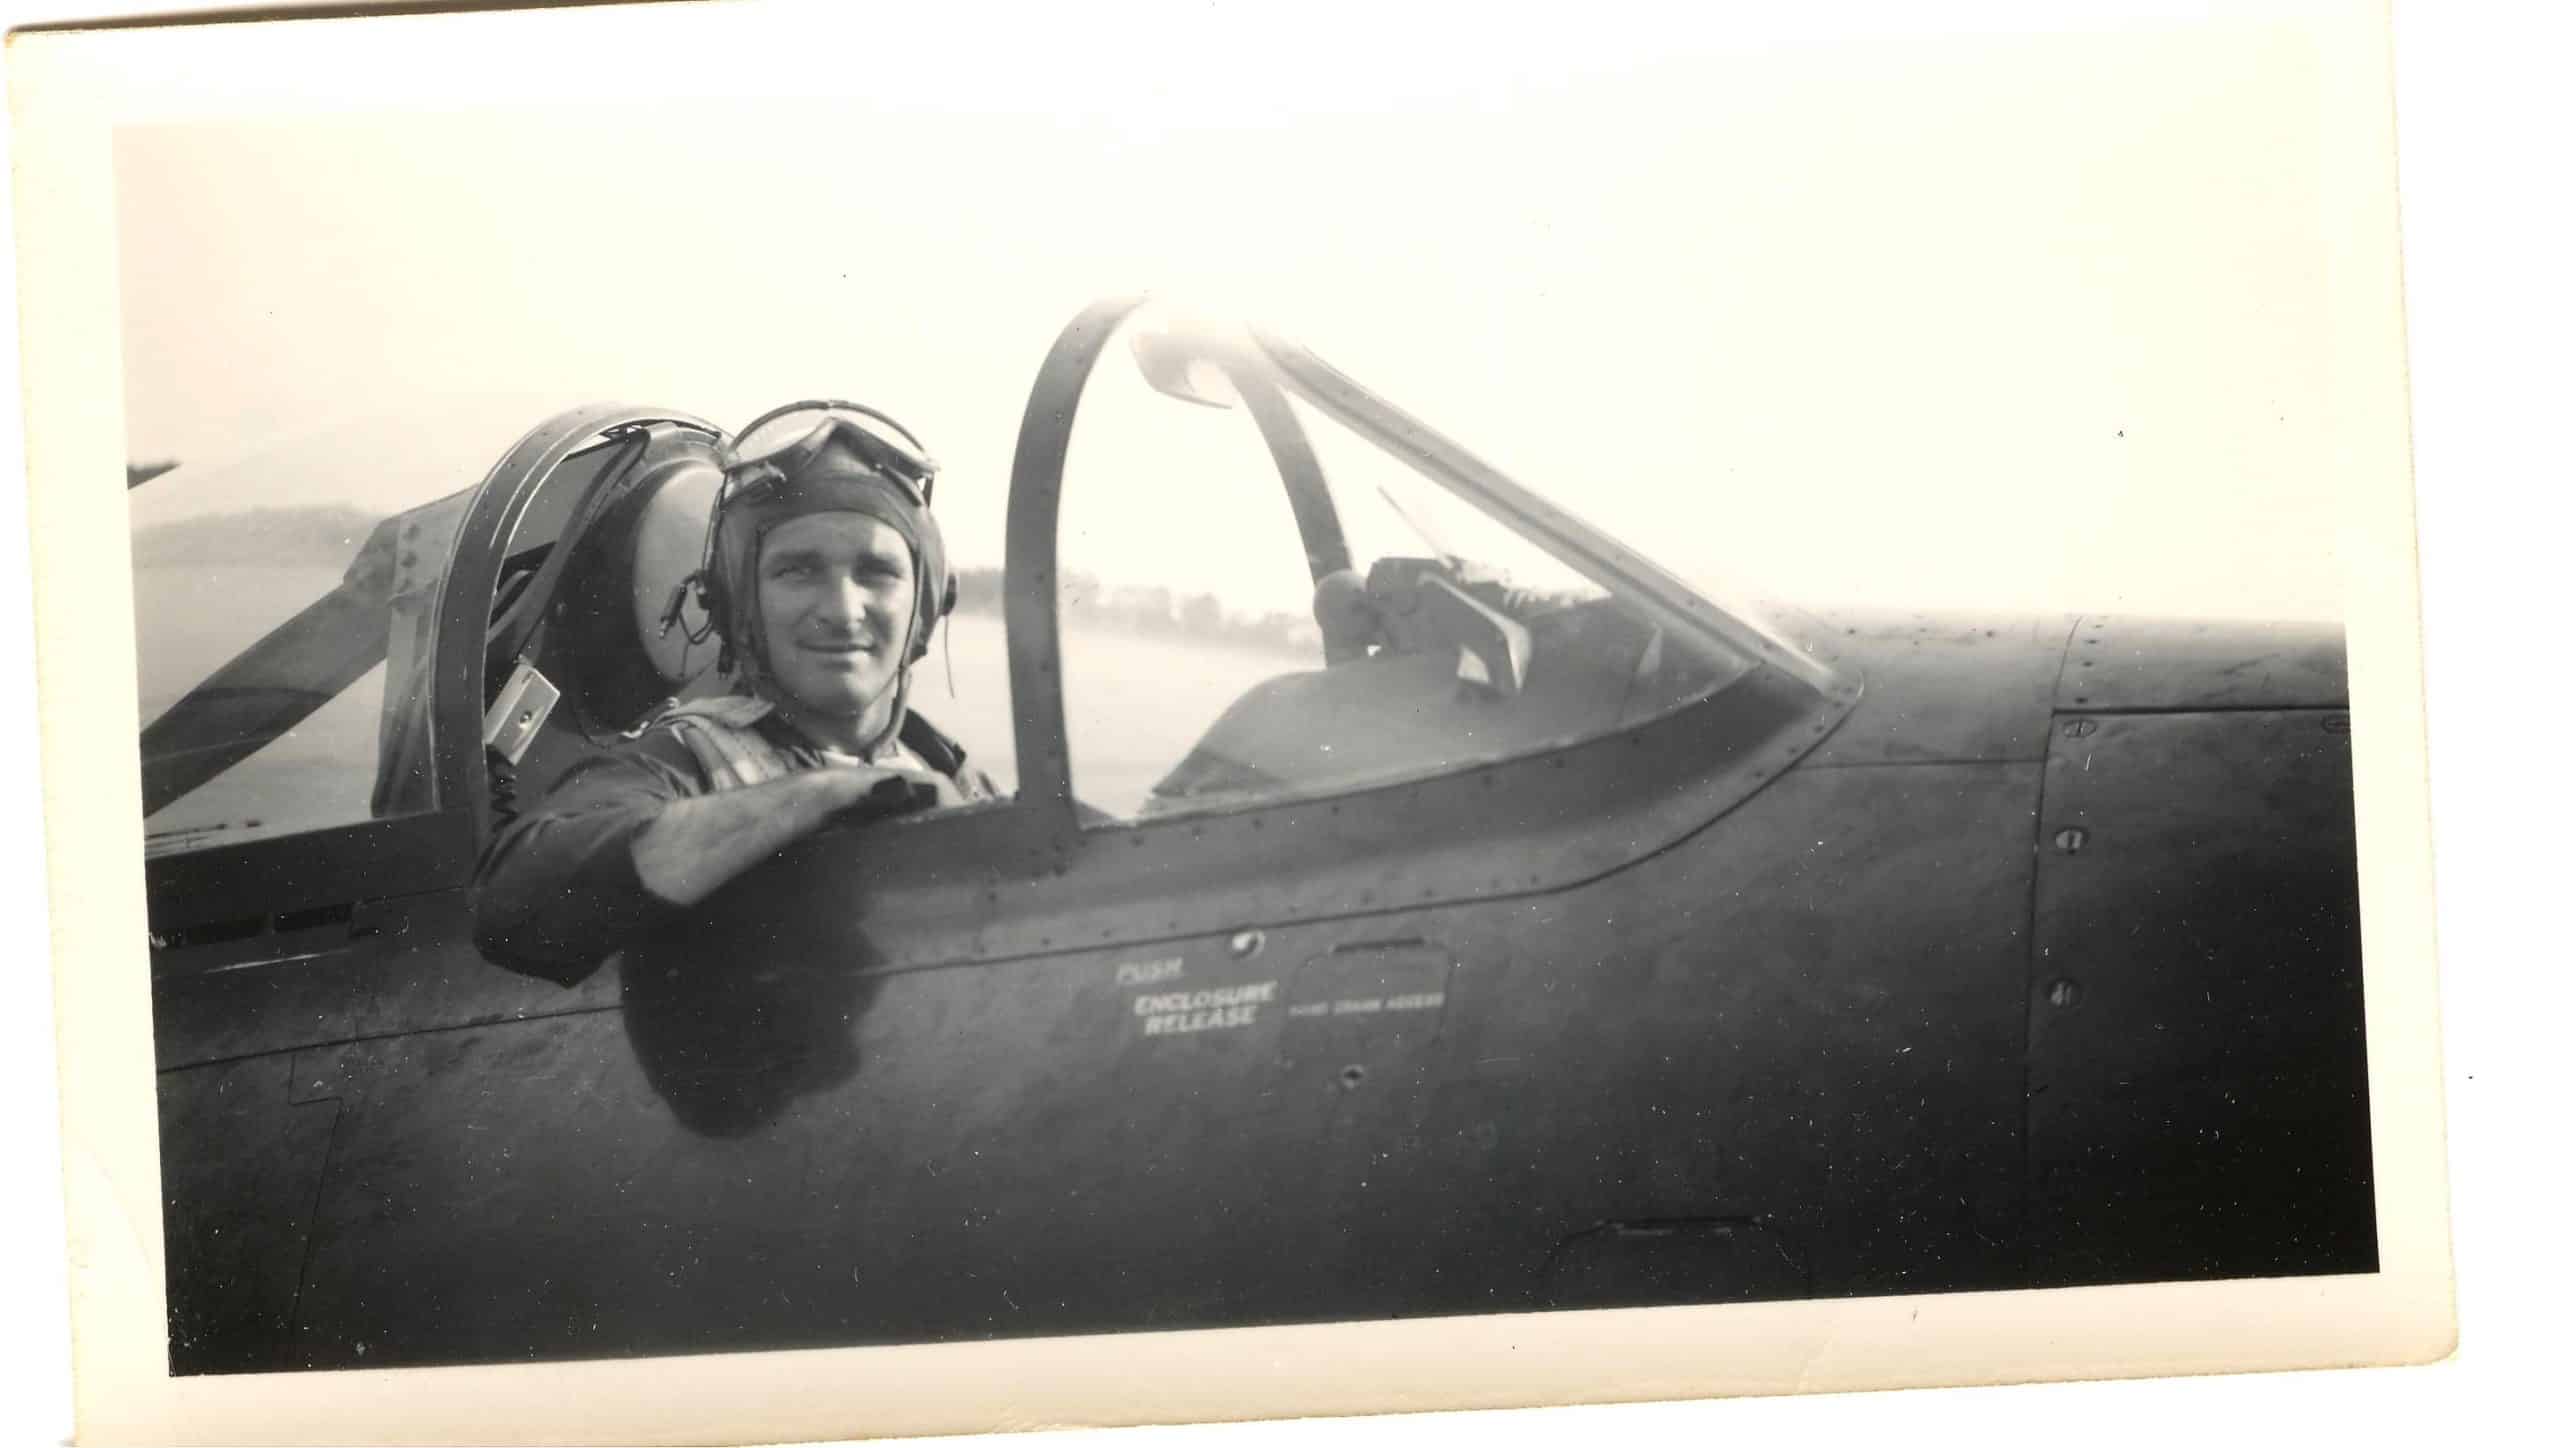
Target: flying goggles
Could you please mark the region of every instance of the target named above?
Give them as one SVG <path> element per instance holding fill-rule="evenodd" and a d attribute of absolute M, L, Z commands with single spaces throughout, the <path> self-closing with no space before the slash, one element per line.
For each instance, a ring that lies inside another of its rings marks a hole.
<path fill-rule="evenodd" d="M 913 433 L 882 412 L 852 402 L 812 400 L 792 403 L 762 415 L 718 449 L 718 461 L 724 476 L 722 502 L 792 478 L 834 443 L 842 442 L 864 466 L 900 487 L 919 507 L 930 507 L 937 468 Z M 904 444 L 885 434 L 883 428 L 904 439 Z"/>

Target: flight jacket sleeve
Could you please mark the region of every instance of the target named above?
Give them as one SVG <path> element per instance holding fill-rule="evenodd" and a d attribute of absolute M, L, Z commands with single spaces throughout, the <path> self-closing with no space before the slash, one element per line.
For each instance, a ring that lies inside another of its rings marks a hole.
<path fill-rule="evenodd" d="M 675 918 L 679 908 L 650 892 L 637 873 L 631 842 L 668 804 L 709 790 L 688 751 L 664 731 L 653 731 L 575 766 L 563 774 L 540 804 L 497 830 L 477 864 L 474 944 L 491 962 L 564 985 L 577 985 L 624 945 Z"/>

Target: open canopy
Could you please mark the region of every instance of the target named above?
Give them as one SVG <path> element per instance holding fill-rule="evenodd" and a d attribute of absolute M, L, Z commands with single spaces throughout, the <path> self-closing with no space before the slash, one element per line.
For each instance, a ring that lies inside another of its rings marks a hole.
<path fill-rule="evenodd" d="M 1271 333 L 1113 301 L 1091 308 L 1063 337 L 1026 405 L 1001 554 L 992 538 L 954 536 L 963 603 L 940 640 L 946 688 L 919 687 L 917 703 L 1034 800 L 1076 798 L 1088 817 L 1123 818 L 1370 785 L 1558 747 L 1689 705 L 1763 666 L 1811 693 L 1838 692 L 1813 626 L 1707 597 L 1296 345 Z M 398 432 L 322 433 L 252 469 L 180 470 L 135 496 L 163 516 L 134 535 L 145 725 L 141 748 L 151 849 L 162 853 L 442 808 L 469 808 L 481 757 L 475 724 L 517 663 L 539 664 L 573 695 L 563 721 L 595 748 L 698 675 L 709 654 L 665 657 L 685 635 L 651 627 L 697 551 L 709 490 L 709 424 L 646 408 L 565 412 L 524 435 L 474 487 L 455 488 L 450 435 L 428 450 L 385 447 Z M 429 666 L 442 629 L 474 635 L 476 680 Z M 361 472 L 366 507 L 324 487 L 266 483 Z M 1131 686 L 1144 680 L 1161 704 L 1133 718 Z M 1001 601 L 1004 646 L 988 648 L 987 620 Z"/>

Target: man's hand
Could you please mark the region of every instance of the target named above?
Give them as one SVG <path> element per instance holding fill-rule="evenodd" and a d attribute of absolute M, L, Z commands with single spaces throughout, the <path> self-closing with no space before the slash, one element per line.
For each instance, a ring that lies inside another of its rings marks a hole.
<path fill-rule="evenodd" d="M 918 765 L 831 765 L 808 773 L 829 777 L 829 788 L 843 800 L 827 812 L 828 818 L 876 819 L 962 803 L 965 799 L 951 780 Z"/>
<path fill-rule="evenodd" d="M 679 907 L 696 904 L 744 871 L 819 828 L 831 818 L 850 811 L 871 818 L 961 801 L 949 781 L 927 770 L 910 766 L 835 765 L 799 772 L 760 785 L 675 801 L 631 841 L 634 864 L 642 884 L 653 894 Z"/>

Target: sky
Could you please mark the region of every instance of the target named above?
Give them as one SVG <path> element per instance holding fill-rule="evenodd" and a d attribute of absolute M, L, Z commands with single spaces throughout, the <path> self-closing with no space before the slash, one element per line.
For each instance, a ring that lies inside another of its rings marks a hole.
<path fill-rule="evenodd" d="M 558 74 L 459 109 L 392 87 L 378 104 L 127 128 L 114 148 L 128 450 L 188 466 L 134 495 L 136 527 L 242 495 L 396 508 L 474 480 L 513 437 L 558 408 L 601 398 L 670 405 L 730 426 L 796 396 L 852 396 L 910 423 L 946 467 L 940 507 L 957 559 L 998 562 L 1004 485 L 1030 382 L 1055 331 L 1094 296 L 1143 289 L 1288 333 L 1516 477 L 1709 589 L 1817 604 L 2337 618 L 2334 334 L 2317 51 L 2281 24 L 2043 29 L 2035 8 L 1992 4 L 1923 35 L 1725 16 L 1639 37 L 1604 25 L 1400 33 L 1389 19 L 1347 47 L 1322 15 L 1249 33 L 1172 11 L 1194 40 L 1044 68 L 1037 32 L 995 49 L 911 15 L 867 11 L 865 44 L 741 99 Z M 1299 565 L 1264 477 L 1202 466 L 1172 438 L 1196 422 L 1105 378 L 1070 461 L 1066 559 L 1114 579 L 1253 596 Z"/>

